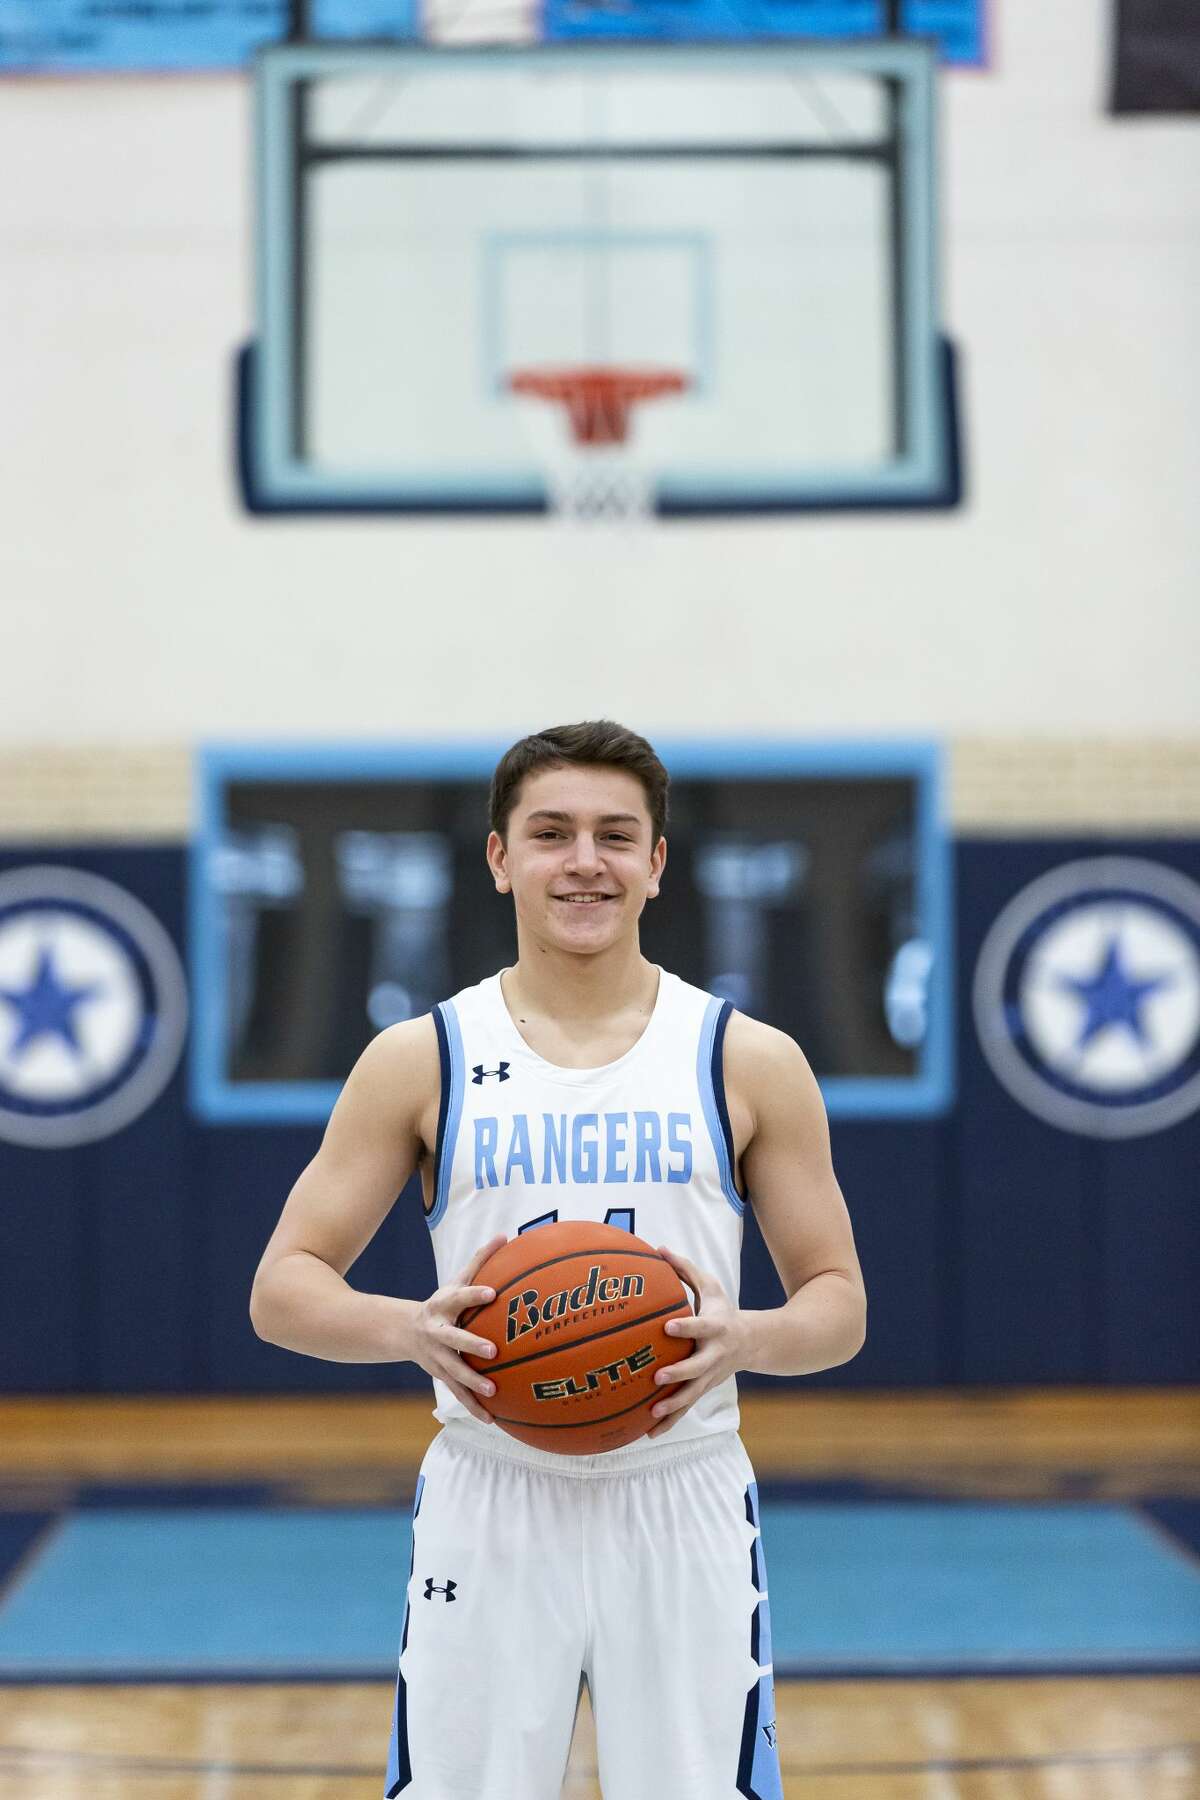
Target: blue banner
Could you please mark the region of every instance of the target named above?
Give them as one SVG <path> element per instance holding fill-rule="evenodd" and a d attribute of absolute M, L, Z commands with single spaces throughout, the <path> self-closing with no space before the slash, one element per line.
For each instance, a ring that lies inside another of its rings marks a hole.
<path fill-rule="evenodd" d="M 944 61 L 951 64 L 982 66 L 988 61 L 987 34 L 987 0 L 907 0 L 903 13 L 905 30 L 914 35 L 938 39 Z"/>
<path fill-rule="evenodd" d="M 242 67 L 260 46 L 280 41 L 288 31 L 288 0 L 0 0 L 0 72 L 169 72 Z M 369 38 L 410 39 L 419 35 L 418 0 L 315 0 L 314 34 L 323 38 Z"/>
<path fill-rule="evenodd" d="M 281 40 L 288 30 L 289 0 L 0 0 L 0 72 L 147 72 L 242 67 L 259 46 Z M 724 38 L 877 38 L 886 30 L 884 0 L 543 0 L 543 38 L 553 41 L 622 38 L 677 40 Z M 413 40 L 421 35 L 421 0 L 314 0 L 314 38 Z M 947 62 L 982 64 L 986 59 L 985 0 L 907 0 L 902 14 L 905 32 L 937 39 Z"/>
<path fill-rule="evenodd" d="M 288 0 L 0 0 L 0 72 L 168 72 L 242 67 L 260 46 L 282 40 L 290 24 Z M 543 0 L 543 36 L 548 40 L 603 38 L 691 40 L 772 36 L 855 39 L 883 34 L 886 14 L 883 0 Z M 313 0 L 313 35 L 318 38 L 411 40 L 421 35 L 420 0 Z M 902 26 L 907 33 L 937 38 L 947 63 L 980 65 L 986 60 L 985 0 L 905 0 Z"/>
<path fill-rule="evenodd" d="M 544 0 L 544 35 L 546 39 L 629 38 L 687 41 L 765 37 L 798 37 L 848 39 L 879 37 L 885 33 L 886 9 L 883 0 Z M 902 12 L 902 29 L 909 35 L 935 37 L 947 63 L 978 65 L 985 61 L 985 0 L 907 0 Z"/>

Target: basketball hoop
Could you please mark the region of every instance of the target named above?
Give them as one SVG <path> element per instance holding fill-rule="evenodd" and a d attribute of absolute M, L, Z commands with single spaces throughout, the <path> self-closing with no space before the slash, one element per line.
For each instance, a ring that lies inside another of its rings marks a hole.
<path fill-rule="evenodd" d="M 687 391 L 687 376 L 672 370 L 590 366 L 516 370 L 509 378 L 509 390 L 518 397 L 544 403 L 527 411 L 527 421 L 541 461 L 547 469 L 547 485 L 552 505 L 563 518 L 574 521 L 601 522 L 649 517 L 653 503 L 652 477 L 628 448 L 634 405 Z M 566 433 L 554 408 L 559 405 L 566 409 Z"/>

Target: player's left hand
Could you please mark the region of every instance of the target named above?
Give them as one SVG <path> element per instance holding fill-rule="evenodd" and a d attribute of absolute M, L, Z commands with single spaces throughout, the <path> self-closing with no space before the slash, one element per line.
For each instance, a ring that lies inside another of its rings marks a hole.
<path fill-rule="evenodd" d="M 745 1317 L 729 1298 L 717 1277 L 699 1269 L 687 1259 L 661 1245 L 656 1248 L 695 1293 L 699 1310 L 693 1318 L 669 1320 L 664 1328 L 668 1335 L 695 1338 L 695 1350 L 677 1363 L 656 1373 L 654 1382 L 667 1392 L 655 1403 L 651 1415 L 658 1421 L 646 1435 L 652 1439 L 671 1429 L 683 1414 L 706 1392 L 742 1367 L 747 1328 Z"/>

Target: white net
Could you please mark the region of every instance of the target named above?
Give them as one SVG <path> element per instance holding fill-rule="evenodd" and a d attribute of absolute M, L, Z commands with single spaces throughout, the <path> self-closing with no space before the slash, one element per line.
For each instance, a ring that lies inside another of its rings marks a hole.
<path fill-rule="evenodd" d="M 652 466 L 638 455 L 633 439 L 636 429 L 635 402 L 683 390 L 683 378 L 674 375 L 642 376 L 616 371 L 585 371 L 513 377 L 512 396 L 532 449 L 546 476 L 546 487 L 552 511 L 564 524 L 633 525 L 649 522 L 655 511 L 655 478 Z"/>
<path fill-rule="evenodd" d="M 654 511 L 654 479 L 649 470 L 638 465 L 629 452 L 570 445 L 569 450 L 546 461 L 548 495 L 556 516 L 567 524 L 631 524 L 648 522 Z"/>
<path fill-rule="evenodd" d="M 536 396 L 513 396 L 533 454 L 544 473 L 551 510 L 560 522 L 571 525 L 645 524 L 654 514 L 654 480 L 651 471 L 637 462 L 633 445 L 579 443 L 574 437 L 564 407 Z"/>

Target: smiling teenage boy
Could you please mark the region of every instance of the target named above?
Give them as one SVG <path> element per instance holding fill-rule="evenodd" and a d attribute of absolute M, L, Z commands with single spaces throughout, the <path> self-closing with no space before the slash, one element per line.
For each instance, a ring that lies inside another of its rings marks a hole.
<path fill-rule="evenodd" d="M 297 1181 L 256 1275 L 251 1311 L 259 1335 L 296 1351 L 341 1361 L 413 1360 L 433 1377 L 441 1428 L 420 1470 L 386 1796 L 399 1800 L 559 1800 L 582 1680 L 590 1687 L 604 1800 L 777 1800 L 782 1794 L 775 1729 L 768 1606 L 754 1473 L 738 1434 L 737 1370 L 799 1376 L 849 1361 L 865 1339 L 865 1295 L 847 1211 L 832 1168 L 826 1115 L 814 1076 L 793 1040 L 643 958 L 637 922 L 665 876 L 668 774 L 646 739 L 608 720 L 547 729 L 512 745 L 493 775 L 486 857 L 498 892 L 514 897 L 516 963 L 374 1039 L 349 1076 L 316 1156 Z M 695 1341 L 687 1358 L 660 1373 L 655 1426 L 638 1443 L 591 1457 L 530 1449 L 493 1426 L 485 1405 L 494 1385 L 461 1357 L 492 1348 L 454 1322 L 465 1307 L 494 1297 L 474 1279 L 489 1254 L 515 1233 L 552 1219 L 620 1222 L 659 1247 L 699 1298 L 698 1316 L 666 1326 Z M 424 1303 L 354 1291 L 343 1279 L 417 1169 L 440 1285 Z M 750 1204 L 789 1298 L 778 1308 L 746 1312 L 737 1305 L 743 1216 Z"/>

